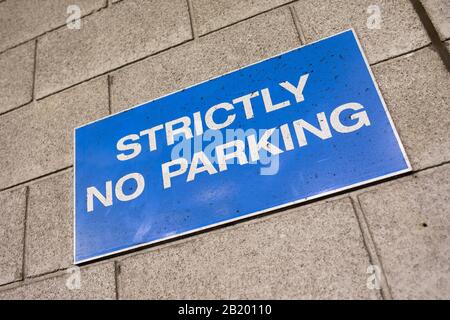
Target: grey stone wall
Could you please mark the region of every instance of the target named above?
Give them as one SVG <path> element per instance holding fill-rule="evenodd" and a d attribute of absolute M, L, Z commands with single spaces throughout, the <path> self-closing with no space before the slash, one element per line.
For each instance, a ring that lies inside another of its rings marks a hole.
<path fill-rule="evenodd" d="M 450 75 L 413 6 L 409 0 L 297 0 L 8 0 L 0 1 L 0 299 L 60 298 L 64 299 L 197 298 L 355 298 L 361 299 L 450 298 Z M 80 286 L 71 287 L 72 266 L 73 208 L 73 128 L 82 124 L 349 28 L 355 27 L 413 167 L 410 174 L 266 215 L 83 266 L 80 272 Z M 441 45 L 450 47 L 450 0 L 421 0 L 434 26 Z M 74 4 L 81 8 L 81 28 L 77 30 L 66 27 L 67 7 Z M 379 5 L 382 23 L 379 29 L 368 28 L 369 5 Z M 381 270 L 380 290 L 372 286 L 370 265 Z"/>

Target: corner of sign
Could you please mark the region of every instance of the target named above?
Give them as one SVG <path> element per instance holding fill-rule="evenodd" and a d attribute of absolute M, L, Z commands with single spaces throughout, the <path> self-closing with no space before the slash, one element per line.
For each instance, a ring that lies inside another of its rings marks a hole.
<path fill-rule="evenodd" d="M 409 159 L 405 151 L 404 154 L 404 159 L 406 163 L 407 168 L 406 169 L 406 170 L 404 171 L 409 172 L 413 171 L 413 168 Z"/>
<path fill-rule="evenodd" d="M 72 262 L 74 266 L 79 266 L 83 264 L 83 263 L 87 261 L 87 260 L 82 258 L 80 259 L 74 251 L 73 260 Z"/>
<path fill-rule="evenodd" d="M 355 39 L 357 39 L 359 42 L 359 40 L 358 36 L 354 27 L 353 26 L 349 28 L 345 31 L 347 32 L 351 31 Z"/>

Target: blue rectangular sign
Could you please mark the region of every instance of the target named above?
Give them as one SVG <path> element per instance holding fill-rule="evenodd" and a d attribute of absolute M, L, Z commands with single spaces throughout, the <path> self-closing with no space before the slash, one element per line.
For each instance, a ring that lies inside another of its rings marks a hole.
<path fill-rule="evenodd" d="M 333 36 L 293 50 L 99 120 L 75 129 L 75 201 L 74 260 L 79 263 L 185 234 L 322 196 L 405 172 L 410 170 L 410 165 L 356 36 L 352 29 Z"/>

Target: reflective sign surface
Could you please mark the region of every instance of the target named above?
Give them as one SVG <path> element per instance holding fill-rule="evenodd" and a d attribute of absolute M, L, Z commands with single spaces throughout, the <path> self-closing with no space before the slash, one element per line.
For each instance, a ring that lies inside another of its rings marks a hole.
<path fill-rule="evenodd" d="M 159 241 L 332 193 L 408 171 L 410 166 L 376 84 L 353 31 L 349 30 L 323 40 L 296 49 L 83 126 L 75 130 L 75 263 L 82 262 Z"/>

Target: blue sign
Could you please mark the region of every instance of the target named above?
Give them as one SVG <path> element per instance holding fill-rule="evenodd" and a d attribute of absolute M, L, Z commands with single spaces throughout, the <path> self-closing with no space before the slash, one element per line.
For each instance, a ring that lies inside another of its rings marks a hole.
<path fill-rule="evenodd" d="M 352 29 L 328 38 L 290 51 L 80 127 L 75 130 L 75 262 L 79 263 L 240 219 L 347 189 L 409 171 L 410 165 L 356 36 Z"/>

